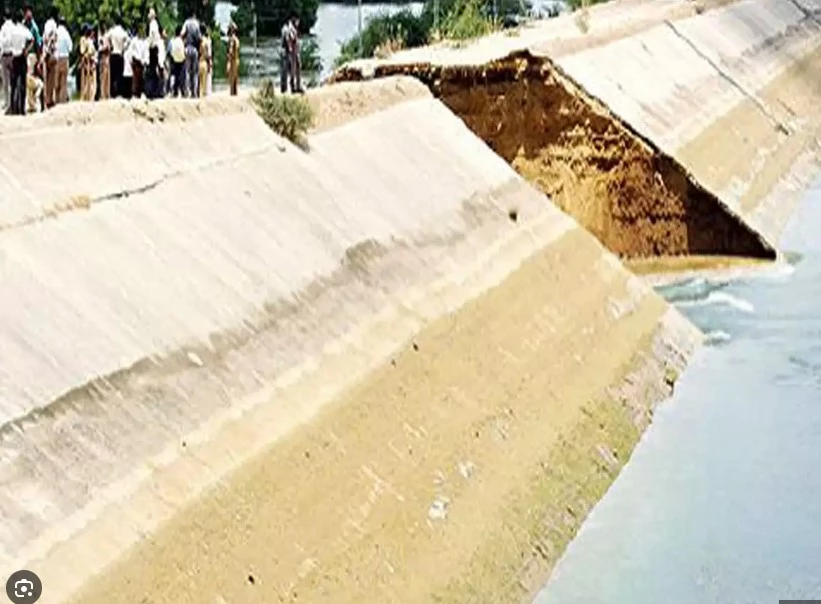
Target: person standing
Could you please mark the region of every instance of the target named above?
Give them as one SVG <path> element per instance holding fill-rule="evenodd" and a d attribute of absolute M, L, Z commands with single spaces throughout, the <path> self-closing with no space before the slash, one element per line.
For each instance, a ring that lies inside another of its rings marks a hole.
<path fill-rule="evenodd" d="M 167 32 L 163 28 L 163 35 L 165 47 L 165 60 L 164 64 L 165 80 L 165 96 L 170 96 L 172 92 L 172 85 L 173 81 L 172 74 L 173 63 L 171 54 L 173 42 L 178 36 L 178 32 L 174 32 L 171 37 L 167 37 Z"/>
<path fill-rule="evenodd" d="M 145 71 L 145 90 L 147 98 L 152 99 L 161 97 L 160 79 L 160 51 L 162 42 L 159 25 L 156 16 L 155 10 L 151 8 L 148 14 L 149 19 L 147 45 L 148 59 Z"/>
<path fill-rule="evenodd" d="M 190 15 L 183 25 L 183 38 L 185 45 L 185 96 L 191 98 L 195 98 L 199 96 L 199 49 L 201 40 L 200 25 L 195 13 Z"/>
<path fill-rule="evenodd" d="M 98 67 L 99 75 L 99 100 L 108 100 L 111 96 L 111 77 L 110 66 L 111 48 L 109 39 L 105 34 L 105 25 L 99 31 Z"/>
<path fill-rule="evenodd" d="M 73 42 L 67 28 L 65 19 L 61 17 L 58 24 L 56 33 L 55 68 L 55 103 L 68 103 L 68 71 L 70 54 L 73 48 Z"/>
<path fill-rule="evenodd" d="M 27 83 L 27 58 L 34 44 L 34 38 L 30 30 L 24 23 L 23 19 L 19 19 L 13 26 L 9 33 L 9 47 L 12 55 L 11 68 L 11 115 L 25 115 Z"/>
<path fill-rule="evenodd" d="M 11 34 L 14 27 L 14 23 L 11 18 L 9 10 L 4 8 L 3 23 L 0 27 L 0 86 L 2 86 L 2 92 L 3 102 L 2 109 L 5 114 L 11 114 L 12 98 L 11 90 L 12 80 L 12 70 L 11 66 L 12 62 Z"/>
<path fill-rule="evenodd" d="M 26 81 L 27 103 L 27 109 L 28 113 L 36 113 L 46 108 L 40 102 L 42 99 L 44 84 L 42 80 L 37 74 L 37 66 L 38 62 L 36 54 L 32 53 L 27 56 L 27 70 Z"/>
<path fill-rule="evenodd" d="M 133 63 L 133 39 L 129 39 L 124 49 L 123 59 L 124 59 L 123 75 L 121 81 L 121 90 L 120 94 L 124 99 L 132 99 L 133 83 L 133 71 L 132 67 Z"/>
<path fill-rule="evenodd" d="M 109 61 L 110 65 L 110 97 L 116 98 L 124 95 L 125 88 L 123 81 L 125 66 L 125 50 L 129 40 L 128 32 L 122 27 L 122 19 L 118 13 L 114 19 L 114 26 L 107 32 L 106 36 L 110 51 Z M 128 89 L 130 92 L 130 85 Z"/>
<path fill-rule="evenodd" d="M 280 88 L 282 95 L 288 91 L 288 81 L 291 70 L 291 31 L 292 27 L 290 17 L 283 25 L 281 31 L 281 35 L 279 51 L 280 59 Z"/>
<path fill-rule="evenodd" d="M 79 57 L 81 76 L 81 100 L 89 102 L 94 100 L 96 89 L 96 69 L 97 55 L 93 37 L 95 32 L 90 25 L 86 24 L 83 28 L 83 34 L 80 40 Z"/>
<path fill-rule="evenodd" d="M 211 40 L 204 24 L 201 24 L 201 39 L 199 51 L 199 78 L 198 85 L 200 98 L 208 95 L 208 80 L 211 69 Z"/>
<path fill-rule="evenodd" d="M 238 92 L 238 85 L 240 58 L 240 43 L 237 30 L 237 26 L 232 22 L 228 29 L 229 37 L 226 58 L 226 71 L 229 82 L 230 96 L 236 96 Z"/>
<path fill-rule="evenodd" d="M 24 5 L 24 25 L 31 31 L 34 41 L 34 43 L 28 53 L 36 55 L 35 68 L 34 76 L 42 78 L 44 69 L 43 56 L 43 39 L 39 28 L 33 16 L 33 9 L 30 4 Z M 44 94 L 41 94 L 40 102 L 44 105 Z"/>
<path fill-rule="evenodd" d="M 59 16 L 58 10 L 54 7 L 51 7 L 50 16 L 44 25 L 43 40 L 44 47 L 43 52 L 43 68 L 45 79 L 45 104 L 46 108 L 52 108 L 56 102 L 56 75 L 57 77 L 56 64 L 57 20 Z"/>
<path fill-rule="evenodd" d="M 289 84 L 292 93 L 301 93 L 301 64 L 299 44 L 299 17 L 293 12 L 288 21 L 284 24 L 281 32 L 280 65 L 280 87 L 282 93 L 287 93 Z"/>
<path fill-rule="evenodd" d="M 140 25 L 136 36 L 132 37 L 129 47 L 131 49 L 132 81 L 132 98 L 138 99 L 141 98 L 145 91 L 145 70 L 148 60 L 147 40 L 145 36 L 145 29 L 144 25 Z"/>
<path fill-rule="evenodd" d="M 184 28 L 181 27 L 179 33 L 170 42 L 170 48 L 169 52 L 171 67 L 170 71 L 171 83 L 171 93 L 175 98 L 184 95 L 185 63 L 186 56 L 185 51 L 185 44 L 183 40 L 184 32 Z"/>
<path fill-rule="evenodd" d="M 168 76 L 167 59 L 167 36 L 165 28 L 160 28 L 160 44 L 158 50 L 158 93 L 159 97 L 164 97 L 167 93 L 167 80 Z"/>

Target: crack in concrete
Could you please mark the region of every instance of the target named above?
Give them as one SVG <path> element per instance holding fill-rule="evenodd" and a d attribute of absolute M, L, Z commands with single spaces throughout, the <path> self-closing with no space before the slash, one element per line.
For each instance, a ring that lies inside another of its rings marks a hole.
<path fill-rule="evenodd" d="M 754 92 L 750 91 L 722 68 L 712 59 L 708 56 L 689 38 L 685 35 L 669 20 L 663 21 L 671 30 L 674 34 L 682 40 L 695 52 L 704 60 L 725 80 L 745 97 L 755 104 L 761 112 L 773 125 L 776 130 L 788 136 L 792 134 L 788 126 L 780 120 L 775 115 L 760 98 L 757 97 Z"/>
<path fill-rule="evenodd" d="M 43 209 L 41 214 L 29 217 L 0 226 L 0 233 L 18 228 L 23 228 L 35 224 L 57 219 L 65 214 L 89 209 L 94 205 L 124 199 L 151 191 L 168 181 L 190 173 L 198 172 L 224 165 L 237 160 L 261 155 L 273 149 L 283 152 L 287 149 L 283 144 L 279 143 L 266 145 L 260 148 L 204 162 L 169 172 L 152 181 L 142 185 L 120 190 L 91 198 L 85 198 L 81 196 L 74 196 L 75 203 L 71 204 Z M 0 163 L 0 170 L 9 177 L 13 176 Z"/>

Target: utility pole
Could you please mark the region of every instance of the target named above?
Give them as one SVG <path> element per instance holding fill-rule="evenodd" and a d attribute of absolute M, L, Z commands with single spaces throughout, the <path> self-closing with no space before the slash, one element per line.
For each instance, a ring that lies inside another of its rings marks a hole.
<path fill-rule="evenodd" d="M 358 56 L 361 58 L 363 54 L 362 31 L 362 0 L 358 0 L 357 7 L 358 31 Z"/>

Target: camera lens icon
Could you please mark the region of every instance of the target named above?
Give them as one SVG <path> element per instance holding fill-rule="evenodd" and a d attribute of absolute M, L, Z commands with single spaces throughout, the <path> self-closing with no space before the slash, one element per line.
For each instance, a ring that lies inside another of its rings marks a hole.
<path fill-rule="evenodd" d="M 40 599 L 42 592 L 42 583 L 36 574 L 27 570 L 21 570 L 12 574 L 8 579 L 6 585 L 6 592 L 10 601 L 15 604 L 33 604 Z"/>
<path fill-rule="evenodd" d="M 19 598 L 26 598 L 31 597 L 34 593 L 34 583 L 26 579 L 21 579 L 15 582 L 14 587 L 15 596 Z"/>

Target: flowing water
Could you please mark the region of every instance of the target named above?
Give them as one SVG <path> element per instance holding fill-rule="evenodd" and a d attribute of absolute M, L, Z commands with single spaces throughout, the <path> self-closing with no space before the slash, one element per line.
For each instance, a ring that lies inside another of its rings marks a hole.
<path fill-rule="evenodd" d="M 537 600 L 536 604 L 713 604 L 775 604 L 781 599 L 821 599 L 821 181 L 810 190 L 780 245 L 788 253 L 788 262 L 766 274 L 745 280 L 724 283 L 700 278 L 659 290 L 708 334 L 708 344 L 680 380 L 673 398 L 662 406 L 626 468 L 586 522 Z"/>

